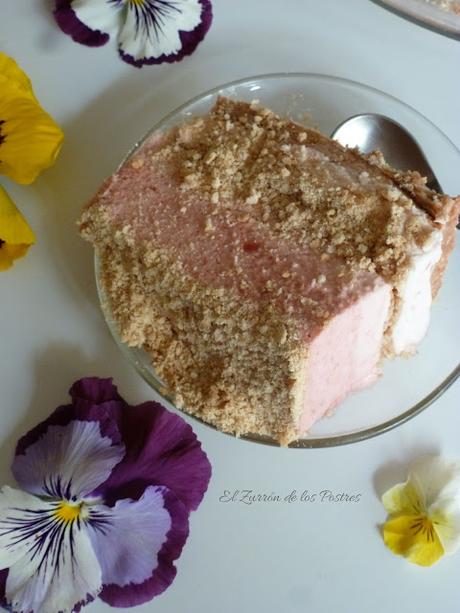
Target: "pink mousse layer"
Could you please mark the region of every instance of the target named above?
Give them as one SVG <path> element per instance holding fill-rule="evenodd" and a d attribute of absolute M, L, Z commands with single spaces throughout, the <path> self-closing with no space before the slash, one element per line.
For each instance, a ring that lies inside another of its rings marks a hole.
<path fill-rule="evenodd" d="M 303 410 L 299 426 L 300 432 L 306 432 L 315 422 L 345 399 L 349 394 L 372 384 L 380 376 L 378 365 L 381 357 L 382 339 L 391 302 L 392 291 L 390 285 L 385 285 L 366 295 L 334 318 L 310 344 L 308 361 L 304 382 Z"/>
<path fill-rule="evenodd" d="M 194 192 L 184 191 L 181 187 L 182 182 L 175 164 L 168 161 L 151 162 L 152 155 L 158 148 L 158 138 L 145 144 L 136 156 L 134 166 L 130 162 L 121 168 L 98 199 L 100 205 L 107 203 L 114 224 L 121 227 L 129 225 L 139 239 L 166 250 L 175 259 L 181 262 L 184 272 L 209 287 L 232 289 L 240 298 L 276 305 L 279 311 L 298 321 L 300 330 L 311 340 L 322 329 L 324 320 L 340 313 L 365 295 L 384 284 L 380 277 L 366 270 L 351 272 L 340 259 L 332 256 L 327 259 L 271 235 L 268 228 L 258 221 L 256 207 L 242 203 L 229 203 L 228 207 L 216 209 L 215 205 Z"/>

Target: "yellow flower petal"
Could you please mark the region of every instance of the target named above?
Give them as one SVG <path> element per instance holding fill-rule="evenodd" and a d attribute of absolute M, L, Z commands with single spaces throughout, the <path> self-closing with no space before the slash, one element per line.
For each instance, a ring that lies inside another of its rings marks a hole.
<path fill-rule="evenodd" d="M 439 560 L 444 554 L 444 550 L 442 545 L 431 520 L 425 516 L 421 515 L 416 516 L 410 515 L 401 515 L 390 519 L 384 524 L 383 531 L 383 536 L 386 546 L 395 554 L 404 556 L 413 563 L 423 566 L 430 566 Z"/>
<path fill-rule="evenodd" d="M 441 543 L 446 553 L 451 554 L 458 550 L 460 546 L 460 500 L 456 499 L 452 500 L 440 500 L 430 511 L 430 516 Z"/>
<path fill-rule="evenodd" d="M 410 465 L 409 480 L 418 489 L 427 509 L 441 498 L 451 498 L 460 494 L 460 462 L 446 459 L 440 456 L 432 455 L 427 455 L 417 459 Z"/>
<path fill-rule="evenodd" d="M 0 186 L 0 271 L 10 268 L 14 260 L 24 256 L 31 244 L 35 243 L 35 237 L 33 232 L 22 215 L 16 207 L 4 189 Z"/>
<path fill-rule="evenodd" d="M 12 58 L 1 52 L 0 53 L 0 75 L 9 80 L 15 82 L 22 91 L 29 94 L 34 97 L 31 81 L 26 74 L 17 64 Z"/>
<path fill-rule="evenodd" d="M 0 245 L 0 271 L 4 271 L 10 268 L 13 264 L 15 260 L 20 258 L 24 256 L 27 252 L 29 248 L 29 245 L 9 245 L 5 243 L 5 244 Z"/>
<path fill-rule="evenodd" d="M 41 108 L 35 100 L 18 89 L 16 83 L 4 80 L 1 84 L 0 111 L 0 173 L 7 175 L 18 183 L 31 183 L 42 170 L 53 164 L 61 146 L 63 138 L 63 134 L 61 130 L 48 114 Z"/>
<path fill-rule="evenodd" d="M 409 480 L 405 483 L 397 484 L 384 493 L 382 497 L 382 502 L 389 515 L 395 514 L 418 515 L 425 513 L 424 502 L 417 488 Z"/>

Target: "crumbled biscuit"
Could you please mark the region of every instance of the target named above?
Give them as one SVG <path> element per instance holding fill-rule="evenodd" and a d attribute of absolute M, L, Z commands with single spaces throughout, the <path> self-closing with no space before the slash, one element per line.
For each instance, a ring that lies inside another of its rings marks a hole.
<path fill-rule="evenodd" d="M 142 168 L 145 162 L 145 160 L 144 159 L 140 157 L 135 157 L 131 163 L 131 167 L 137 170 L 138 169 Z"/>

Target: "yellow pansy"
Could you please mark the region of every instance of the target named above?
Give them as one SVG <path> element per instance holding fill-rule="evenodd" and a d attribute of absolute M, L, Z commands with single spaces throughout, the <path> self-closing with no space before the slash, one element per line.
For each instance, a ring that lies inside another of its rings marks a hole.
<path fill-rule="evenodd" d="M 383 527 L 383 537 L 385 543 L 393 553 L 406 557 L 409 561 L 422 566 L 430 566 L 436 562 L 446 553 L 453 553 L 460 545 L 460 462 L 448 462 L 437 456 L 428 456 L 418 460 L 411 465 L 408 480 L 389 489 L 381 498 L 389 516 Z"/>
<path fill-rule="evenodd" d="M 32 87 L 29 79 L 13 60 L 4 54 L 0 52 L 0 174 L 5 174 L 18 183 L 28 184 L 32 182 L 42 170 L 53 164 L 61 146 L 64 134 L 54 121 L 40 106 L 33 93 Z"/>
<path fill-rule="evenodd" d="M 24 256 L 31 244 L 35 243 L 35 237 L 33 232 L 4 189 L 0 185 L 0 271 L 10 268 L 14 260 Z"/>

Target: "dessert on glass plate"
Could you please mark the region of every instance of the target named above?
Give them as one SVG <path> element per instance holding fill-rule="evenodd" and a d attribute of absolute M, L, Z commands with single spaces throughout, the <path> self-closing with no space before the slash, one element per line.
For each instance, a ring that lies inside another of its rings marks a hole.
<path fill-rule="evenodd" d="M 400 172 L 388 166 L 379 152 L 366 156 L 256 104 L 220 97 L 207 115 L 193 118 L 165 132 L 156 132 L 108 179 L 84 210 L 80 222 L 81 233 L 97 250 L 102 285 L 121 337 L 127 345 L 145 348 L 178 407 L 228 433 L 267 435 L 285 444 L 304 435 L 316 421 L 335 409 L 347 396 L 377 381 L 383 359 L 412 354 L 428 329 L 432 299 L 436 296 L 454 241 L 460 200 L 430 191 L 418 172 Z"/>

